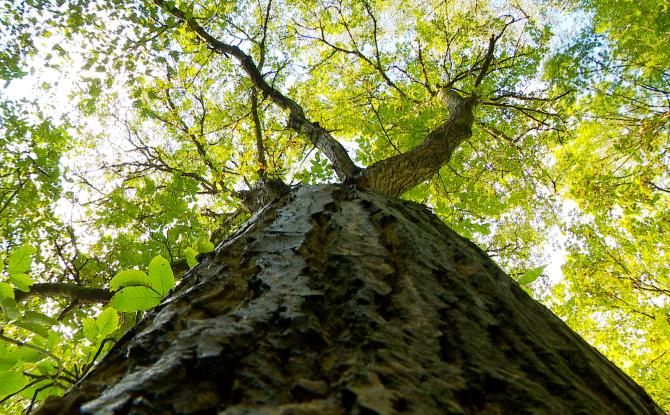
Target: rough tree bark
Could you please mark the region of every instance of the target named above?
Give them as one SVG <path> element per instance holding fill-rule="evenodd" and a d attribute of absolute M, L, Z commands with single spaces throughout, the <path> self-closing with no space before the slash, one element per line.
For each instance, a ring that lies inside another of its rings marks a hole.
<path fill-rule="evenodd" d="M 548 310 L 530 298 L 479 249 L 446 227 L 426 207 L 345 186 L 328 185 L 296 189 L 258 212 L 235 236 L 218 246 L 216 253 L 191 270 L 165 301 L 122 338 L 101 363 L 64 397 L 47 400 L 40 414 L 234 414 L 657 414 L 663 413 L 638 385 L 580 338 Z"/>

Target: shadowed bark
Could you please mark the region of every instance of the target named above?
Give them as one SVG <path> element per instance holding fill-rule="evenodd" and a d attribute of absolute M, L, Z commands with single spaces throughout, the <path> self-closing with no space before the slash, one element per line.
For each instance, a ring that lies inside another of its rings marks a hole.
<path fill-rule="evenodd" d="M 447 228 L 423 206 L 343 186 L 329 185 L 297 189 L 257 212 L 237 234 L 220 245 L 213 254 L 195 267 L 165 301 L 115 345 L 106 358 L 63 398 L 48 398 L 40 414 L 248 414 L 662 414 L 643 390 L 545 308 L 530 298 L 479 249 Z"/>

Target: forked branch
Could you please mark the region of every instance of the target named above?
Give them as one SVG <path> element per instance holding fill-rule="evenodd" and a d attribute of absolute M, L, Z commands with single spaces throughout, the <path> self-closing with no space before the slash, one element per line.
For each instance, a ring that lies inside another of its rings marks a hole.
<path fill-rule="evenodd" d="M 210 48 L 216 52 L 225 56 L 232 56 L 236 59 L 251 81 L 255 88 L 259 90 L 264 97 L 269 97 L 275 104 L 289 112 L 288 127 L 306 135 L 312 144 L 320 150 L 331 162 L 336 173 L 340 179 L 355 176 L 360 169 L 355 165 L 342 145 L 325 129 L 318 124 L 309 120 L 305 115 L 303 108 L 293 100 L 283 94 L 267 82 L 252 57 L 237 46 L 220 41 L 213 36 L 193 18 L 164 0 L 154 0 L 155 4 L 186 24 L 193 33 Z"/>
<path fill-rule="evenodd" d="M 365 187 L 393 196 L 398 196 L 436 174 L 442 166 L 448 162 L 456 148 L 465 140 L 471 136 L 471 128 L 473 120 L 473 109 L 476 104 L 476 97 L 463 98 L 455 91 L 445 91 L 443 100 L 449 111 L 449 118 L 443 123 L 427 135 L 421 144 L 407 152 L 385 159 L 373 164 L 363 171 L 357 183 Z"/>

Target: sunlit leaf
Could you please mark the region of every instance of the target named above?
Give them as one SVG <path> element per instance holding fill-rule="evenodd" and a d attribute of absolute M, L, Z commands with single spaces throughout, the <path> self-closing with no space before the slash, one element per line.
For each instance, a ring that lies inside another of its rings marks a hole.
<path fill-rule="evenodd" d="M 45 326 L 40 324 L 22 321 L 23 320 L 21 320 L 14 322 L 14 325 L 25 329 L 45 338 L 47 338 L 49 334 L 49 330 L 48 326 Z"/>
<path fill-rule="evenodd" d="M 33 348 L 26 346 L 19 347 L 17 354 L 16 355 L 19 360 L 23 362 L 36 362 L 44 357 L 43 353 Z"/>
<path fill-rule="evenodd" d="M 663 312 L 659 312 L 655 317 L 655 319 L 657 326 L 662 333 L 670 339 L 670 321 L 669 323 L 670 316 Z"/>
<path fill-rule="evenodd" d="M 174 276 L 169 262 L 164 258 L 160 256 L 155 256 L 149 264 L 148 271 L 149 278 L 151 281 L 151 287 L 155 289 L 159 294 L 163 296 L 168 293 L 170 289 L 174 286 Z"/>
<path fill-rule="evenodd" d="M 14 273 L 9 275 L 9 280 L 18 290 L 26 292 L 30 292 L 30 286 L 32 286 L 34 282 L 27 274 L 23 273 Z"/>
<path fill-rule="evenodd" d="M 113 333 L 118 327 L 119 320 L 118 315 L 115 309 L 111 308 L 105 308 L 102 312 L 96 319 L 97 329 L 98 327 L 98 334 L 101 338 L 109 335 Z"/>
<path fill-rule="evenodd" d="M 207 253 L 213 251 L 215 247 L 213 243 L 208 239 L 201 239 L 198 241 L 197 250 L 201 253 Z"/>
<path fill-rule="evenodd" d="M 152 289 L 147 287 L 137 286 L 133 286 L 124 288 L 114 294 L 109 304 L 119 311 L 125 312 L 129 312 L 147 310 L 154 307 L 160 303 L 162 296 Z"/>
<path fill-rule="evenodd" d="M 5 396 L 9 394 L 17 392 L 27 384 L 29 379 L 20 372 L 14 371 L 0 371 L 0 396 Z"/>
<path fill-rule="evenodd" d="M 199 253 L 198 251 L 188 246 L 185 250 L 184 254 L 186 258 L 188 266 L 192 269 L 198 263 L 197 256 Z"/>
<path fill-rule="evenodd" d="M 36 252 L 35 248 L 27 244 L 25 244 L 20 247 L 14 250 L 9 257 L 8 264 L 8 273 L 13 274 L 24 273 L 30 269 L 32 259 L 32 255 Z"/>
<path fill-rule="evenodd" d="M 5 370 L 10 369 L 19 361 L 16 355 L 16 348 L 12 346 L 8 346 L 5 342 L 0 342 L 0 372 Z"/>
<path fill-rule="evenodd" d="M 123 287 L 136 286 L 142 286 L 151 287 L 152 282 L 148 275 L 144 272 L 139 270 L 125 270 L 118 273 L 114 276 L 110 282 L 110 288 L 114 291 L 118 290 Z"/>
<path fill-rule="evenodd" d="M 99 331 L 96 321 L 92 318 L 88 317 L 82 320 L 83 333 L 86 338 L 92 342 L 94 342 L 98 339 Z"/>
<path fill-rule="evenodd" d="M 57 367 L 51 359 L 43 359 L 35 364 L 37 368 L 40 373 L 47 376 L 51 376 L 57 373 Z"/>
<path fill-rule="evenodd" d="M 29 323 L 42 324 L 40 325 L 51 326 L 57 324 L 57 320 L 50 317 L 42 313 L 30 310 L 29 310 L 24 313 L 22 320 Z"/>
<path fill-rule="evenodd" d="M 14 288 L 9 284 L 4 282 L 0 282 L 0 297 L 3 297 L 14 298 Z"/>
<path fill-rule="evenodd" d="M 532 269 L 521 275 L 517 281 L 521 285 L 527 285 L 535 281 L 543 272 L 547 265 L 543 265 Z"/>

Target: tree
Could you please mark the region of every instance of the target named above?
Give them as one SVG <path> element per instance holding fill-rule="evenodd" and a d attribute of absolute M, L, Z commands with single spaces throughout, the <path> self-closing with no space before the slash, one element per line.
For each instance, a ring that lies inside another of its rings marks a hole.
<path fill-rule="evenodd" d="M 598 23 L 558 46 L 555 20 L 560 11 L 546 4 L 367 2 L 322 2 L 192 3 L 155 0 L 151 2 L 30 2 L 16 9 L 3 5 L 5 78 L 11 83 L 39 65 L 46 79 L 37 82 L 48 96 L 56 88 L 49 71 L 70 62 L 78 81 L 71 94 L 76 108 L 67 113 L 11 98 L 3 102 L 3 167 L 1 178 L 2 243 L 7 252 L 0 302 L 7 325 L 2 334 L 5 407 L 28 409 L 88 374 L 65 399 L 48 401 L 42 411 L 64 411 L 96 397 L 101 380 L 121 382 L 85 408 L 92 410 L 122 403 L 136 411 L 193 411 L 264 402 L 282 411 L 436 411 L 424 398 L 431 395 L 453 412 L 527 410 L 656 413 L 660 411 L 636 385 L 520 291 L 481 253 L 414 206 L 391 199 L 398 196 L 425 203 L 446 223 L 493 255 L 525 288 L 559 312 L 662 400 L 668 362 L 667 261 L 653 261 L 669 251 L 657 237 L 667 226 L 667 56 L 654 41 L 643 51 L 623 33 L 603 31 L 603 16 L 621 6 L 601 1 L 577 5 L 571 16 L 576 22 L 590 9 Z M 217 385 L 189 377 L 202 388 L 201 400 L 187 401 L 166 381 L 161 391 L 151 386 L 168 374 L 183 383 L 194 364 L 199 374 L 213 362 L 225 372 Z M 548 228 L 566 235 L 569 266 L 558 284 L 541 275 Z M 447 372 L 463 378 L 452 385 L 409 388 L 406 379 L 441 380 Z M 431 370 L 423 374 L 416 360 L 399 354 L 408 347 L 424 351 Z M 431 240 L 449 245 L 426 264 L 419 259 Z M 336 180 L 343 186 L 294 189 L 295 185 Z M 626 329 L 613 338 L 594 336 L 615 325 Z M 259 359 L 266 373 L 252 372 L 244 359 Z M 641 359 L 620 352 L 629 344 L 645 352 Z M 483 390 L 496 391 L 483 408 L 476 399 Z M 453 334 L 442 324 L 451 318 L 463 325 Z M 563 398 L 549 398 L 547 390 L 565 390 Z M 111 347 L 111 353 L 90 373 L 93 364 Z M 536 334 L 542 324 L 552 329 L 543 338 Z M 142 374 L 136 369 L 151 362 L 155 369 Z M 286 267 L 286 281 L 276 279 L 280 267 Z M 162 302 L 137 325 L 142 312 Z M 202 287 L 220 295 L 199 297 Z M 369 366 L 347 363 L 355 355 Z M 139 390 L 137 379 L 147 380 L 149 389 Z M 400 377 L 403 361 L 413 374 Z M 169 295 L 175 276 L 182 282 Z M 474 314 L 461 310 L 461 297 Z M 482 279 L 470 273 L 487 268 Z M 583 383 L 590 375 L 603 382 Z M 566 213 L 569 198 L 577 207 Z"/>
<path fill-rule="evenodd" d="M 188 273 L 180 286 L 116 344 L 104 360 L 78 385 L 63 398 L 48 401 L 38 414 L 110 413 L 292 413 L 315 414 L 360 413 L 614 413 L 663 413 L 642 389 L 529 296 L 474 245 L 452 232 L 423 206 L 381 195 L 333 185 L 301 188 L 272 204 L 213 254 Z"/>

